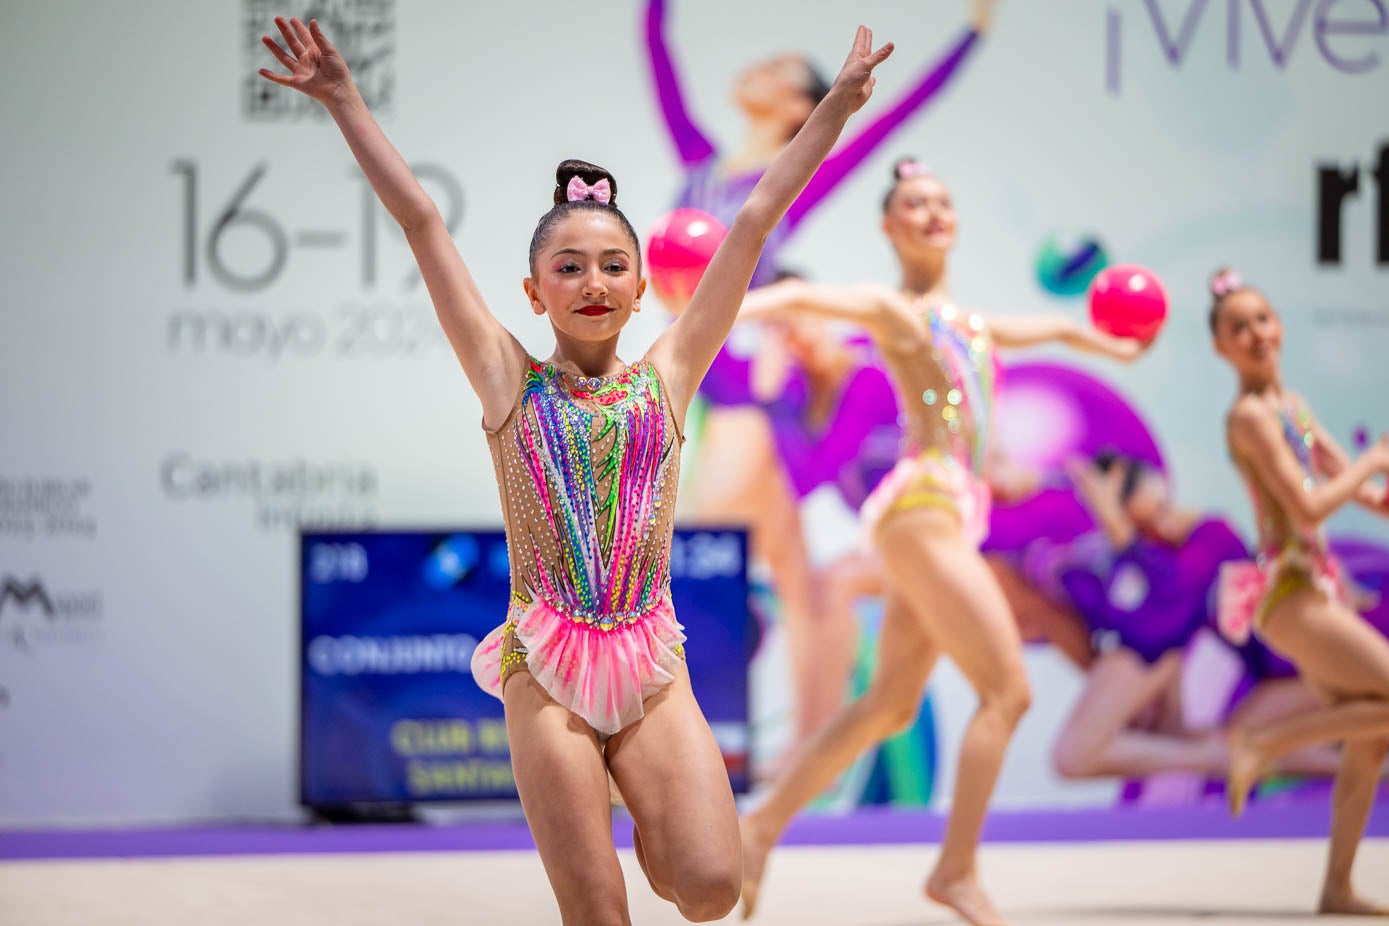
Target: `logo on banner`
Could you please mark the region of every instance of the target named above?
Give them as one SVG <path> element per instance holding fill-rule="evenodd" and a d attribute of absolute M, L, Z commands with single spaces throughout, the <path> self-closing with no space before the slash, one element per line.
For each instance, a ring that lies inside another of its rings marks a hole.
<path fill-rule="evenodd" d="M 172 501 L 194 503 L 229 501 L 250 506 L 255 525 L 264 530 L 293 530 L 301 527 L 320 528 L 369 528 L 377 522 L 375 502 L 380 479 L 375 468 L 368 464 L 349 461 L 318 462 L 300 459 L 273 461 L 254 459 L 223 461 L 200 459 L 186 452 L 171 452 L 160 462 L 159 479 L 165 497 Z"/>
<path fill-rule="evenodd" d="M 0 476 L 0 538 L 31 540 L 38 538 L 67 538 L 92 539 L 98 530 L 96 519 L 89 509 L 92 493 L 92 480 L 85 478 L 32 477 L 14 477 Z"/>
<path fill-rule="evenodd" d="M 1111 94 L 1121 92 L 1126 26 L 1139 35 L 1150 34 L 1173 69 L 1183 66 L 1200 34 L 1216 30 L 1224 40 L 1224 58 L 1231 71 L 1237 71 L 1252 47 L 1251 57 L 1265 58 L 1281 71 L 1302 46 L 1312 46 L 1310 51 L 1322 64 L 1344 75 L 1357 76 L 1377 71 L 1382 65 L 1381 53 L 1389 49 L 1389 11 L 1384 0 L 1366 0 L 1349 6 L 1336 0 L 1179 0 L 1175 3 L 1142 0 L 1147 16 L 1133 14 L 1133 21 L 1125 18 L 1138 4 L 1113 5 L 1107 12 L 1106 49 L 1106 85 Z"/>
<path fill-rule="evenodd" d="M 1093 235 L 1066 236 L 1051 234 L 1046 237 L 1037 254 L 1035 270 L 1038 283 L 1047 293 L 1062 297 L 1072 297 L 1084 294 L 1097 274 L 1108 265 L 1109 259 L 1103 244 Z"/>
<path fill-rule="evenodd" d="M 394 103 L 396 31 L 395 0 L 313 0 L 299 17 L 303 20 L 317 19 L 330 39 L 342 54 L 365 101 L 377 115 L 391 113 Z M 254 121 L 279 121 L 326 117 L 324 108 L 304 95 L 273 84 L 257 75 L 258 68 L 266 66 L 268 56 L 260 38 L 264 35 L 280 38 L 273 19 L 278 15 L 289 15 L 280 0 L 243 0 L 243 40 L 242 97 L 244 118 Z"/>
<path fill-rule="evenodd" d="M 180 194 L 178 268 L 190 299 L 170 308 L 161 336 L 169 354 L 255 359 L 265 361 L 328 357 L 371 359 L 406 358 L 449 349 L 400 229 L 382 208 L 366 180 L 347 157 L 340 172 L 295 162 L 286 170 L 296 176 L 280 183 L 323 185 L 336 176 L 343 189 L 321 213 L 285 212 L 265 189 L 273 165 L 265 160 L 205 172 L 197 157 L 176 157 L 170 166 Z M 396 0 L 312 0 L 299 16 L 318 19 L 346 59 L 364 99 L 378 116 L 391 112 L 395 84 Z M 273 17 L 286 12 L 279 0 L 242 0 L 243 40 L 243 112 L 248 121 L 286 121 L 325 117 L 325 109 L 312 99 L 264 80 L 256 72 L 268 59 L 260 37 L 277 32 Z M 437 205 L 451 236 L 460 229 L 464 212 L 463 186 L 454 172 L 441 164 L 413 163 L 411 169 Z M 320 301 L 213 300 L 210 295 L 239 297 L 264 293 L 298 271 L 321 292 L 328 280 L 336 292 Z"/>
<path fill-rule="evenodd" d="M 89 590 L 76 591 L 52 586 L 39 575 L 23 576 L 0 573 L 0 633 L 15 649 L 26 650 L 45 643 L 79 643 L 95 638 L 103 610 L 103 600 L 99 591 Z"/>
<path fill-rule="evenodd" d="M 180 264 L 183 288 L 193 294 L 210 290 L 233 295 L 258 294 L 272 287 L 301 265 L 318 280 L 328 279 L 358 289 L 361 296 L 339 300 L 330 307 L 237 302 L 233 305 L 189 303 L 171 311 L 163 335 L 170 354 L 212 354 L 269 360 L 322 357 L 373 358 L 411 357 L 433 350 L 447 350 L 447 344 L 398 226 L 385 212 L 359 170 L 342 171 L 343 195 L 333 200 L 342 208 L 306 224 L 277 211 L 259 190 L 272 166 L 263 160 L 232 176 L 205 177 L 198 160 L 182 157 L 171 164 L 171 172 L 181 179 Z M 415 163 L 411 168 L 436 204 L 451 236 L 459 230 L 464 216 L 464 188 L 452 170 L 434 163 Z M 324 182 L 320 171 L 314 170 L 314 182 Z"/>
<path fill-rule="evenodd" d="M 27 609 L 32 606 L 39 608 L 45 616 L 51 618 L 56 616 L 56 609 L 52 599 L 42 582 L 35 579 L 25 583 L 11 576 L 7 576 L 0 588 L 0 616 L 4 615 L 7 605 L 13 610 Z"/>
<path fill-rule="evenodd" d="M 1389 142 L 1382 142 L 1376 156 L 1363 165 L 1354 159 L 1348 163 L 1320 163 L 1316 164 L 1317 232 L 1317 262 L 1324 266 L 1340 266 L 1342 262 L 1342 242 L 1347 212 L 1357 218 L 1362 218 L 1367 207 L 1372 214 L 1375 240 L 1374 259 L 1378 267 L 1389 267 Z M 1369 202 L 1361 205 L 1362 192 Z M 1362 228 L 1367 224 L 1362 221 L 1355 224 Z"/>

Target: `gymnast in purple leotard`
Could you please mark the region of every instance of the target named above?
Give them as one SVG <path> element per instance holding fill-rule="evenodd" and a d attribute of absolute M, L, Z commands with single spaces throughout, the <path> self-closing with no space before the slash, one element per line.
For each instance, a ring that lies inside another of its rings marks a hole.
<path fill-rule="evenodd" d="M 686 176 L 674 205 L 702 209 L 728 224 L 779 149 L 791 139 L 829 86 L 804 56 L 790 54 L 769 58 L 743 72 L 735 89 L 735 100 L 751 124 L 748 139 L 730 156 L 724 157 L 690 115 L 666 38 L 668 0 L 648 0 L 646 15 L 646 39 L 656 95 L 666 126 Z M 993 0 L 973 0 L 973 21 L 942 58 L 925 69 L 908 91 L 859 133 L 843 144 L 827 159 L 785 217 L 769 236 L 752 282 L 753 288 L 775 282 L 781 268 L 781 252 L 804 220 L 888 138 L 950 83 L 989 24 Z M 752 404 L 748 361 L 724 349 L 703 382 L 699 394 L 715 406 Z"/>
<path fill-rule="evenodd" d="M 694 447 L 687 498 L 687 518 L 695 523 L 746 524 L 750 530 L 752 556 L 767 564 L 788 639 L 795 696 L 795 741 L 810 733 L 817 721 L 806 705 L 820 687 L 809 653 L 814 644 L 807 635 L 812 616 L 810 565 L 803 541 L 795 490 L 778 458 L 768 417 L 752 394 L 752 360 L 725 348 L 717 356 L 698 389 L 705 411 L 693 433 Z M 735 101 L 750 123 L 745 140 L 731 151 L 721 153 L 689 113 L 667 41 L 668 0 L 648 0 L 645 22 L 646 38 L 656 99 L 685 175 L 675 205 L 703 209 L 727 223 L 775 155 L 797 131 L 827 87 L 801 55 L 785 55 L 765 60 L 744 71 L 735 88 Z M 755 287 L 774 282 L 780 274 L 782 250 L 802 222 L 885 140 L 952 80 L 988 25 L 994 0 L 973 0 L 973 23 L 939 61 L 929 66 L 903 96 L 875 117 L 867 128 L 837 148 L 807 186 L 788 215 L 771 231 L 751 284 Z M 673 313 L 680 310 L 676 294 L 657 292 Z"/>
<path fill-rule="evenodd" d="M 1167 653 L 1184 648 L 1197 631 L 1210 624 L 1209 597 L 1221 564 L 1247 557 L 1246 546 L 1225 521 L 1178 512 L 1169 502 L 1166 479 L 1147 463 L 1106 452 L 1097 455 L 1093 467 L 1078 467 L 1073 479 L 1102 528 L 1061 544 L 1038 542 L 1022 557 L 1024 572 L 1039 589 L 1074 608 L 1084 619 L 1101 651 L 1123 646 L 1150 666 L 1160 661 Z"/>
<path fill-rule="evenodd" d="M 1212 625 L 1212 594 L 1221 563 L 1243 560 L 1247 554 L 1245 545 L 1225 521 L 1176 509 L 1165 477 L 1149 464 L 1105 452 L 1092 461 L 1074 461 L 1067 467 L 1076 490 L 1099 528 L 1062 544 L 1041 539 L 1022 555 L 1022 570 L 1028 581 L 1050 599 L 1079 616 L 1090 631 L 1096 652 L 1083 690 L 1053 745 L 1053 765 L 1063 777 L 1145 777 L 1162 771 L 1193 770 L 1213 775 L 1224 774 L 1228 757 L 1222 732 L 1187 734 L 1171 716 L 1155 730 L 1139 718 L 1178 689 L 1186 647 L 1203 628 Z"/>
<path fill-rule="evenodd" d="M 1042 536 L 1023 550 L 1020 564 L 1028 582 L 1057 607 L 1080 618 L 1093 637 L 1095 656 L 1087 671 L 1086 686 L 1053 745 L 1053 762 L 1059 774 L 1073 778 L 1104 777 L 1141 778 L 1160 772 L 1183 770 L 1219 777 L 1228 771 L 1229 756 L 1224 729 L 1192 731 L 1183 724 L 1179 692 L 1185 652 L 1200 631 L 1215 628 L 1214 597 L 1221 566 L 1245 559 L 1247 545 L 1223 519 L 1179 510 L 1172 503 L 1166 478 L 1149 463 L 1104 452 L 1093 461 L 1068 466 L 1074 485 L 1098 527 L 1063 542 Z M 1236 717 L 1277 718 L 1297 713 L 1312 704 L 1310 692 L 1296 680 L 1280 679 L 1274 666 L 1247 646 L 1239 653 L 1251 669 L 1257 664 L 1261 672 L 1242 693 Z M 1306 752 L 1289 758 L 1282 769 L 1294 773 L 1327 774 L 1334 763 L 1324 752 Z"/>

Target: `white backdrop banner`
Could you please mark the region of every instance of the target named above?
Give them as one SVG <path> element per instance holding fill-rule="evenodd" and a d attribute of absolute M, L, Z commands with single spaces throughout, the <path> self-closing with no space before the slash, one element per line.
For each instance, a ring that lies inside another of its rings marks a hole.
<path fill-rule="evenodd" d="M 522 299 L 527 240 L 549 201 L 555 163 L 573 155 L 611 167 L 634 225 L 645 230 L 673 203 L 683 178 L 660 114 L 647 63 L 645 2 L 466 4 L 414 0 L 321 0 L 300 11 L 257 0 L 211 4 L 9 1 L 0 17 L 0 124 L 6 125 L 0 256 L 0 824 L 174 821 L 295 816 L 297 527 L 497 525 L 500 515 L 477 404 L 442 336 L 402 238 L 372 196 L 333 125 L 311 106 L 254 76 L 275 13 L 314 13 L 340 41 L 385 128 L 435 198 L 492 308 L 533 352 L 548 351 L 552 335 Z M 1084 311 L 1055 264 L 1089 242 L 1115 260 L 1151 266 L 1169 286 L 1173 315 L 1151 355 L 1129 368 L 1067 360 L 1126 394 L 1157 437 L 1183 503 L 1224 511 L 1248 534 L 1250 514 L 1223 447 L 1220 420 L 1234 383 L 1208 347 L 1205 278 L 1229 263 L 1268 293 L 1286 321 L 1286 373 L 1344 443 L 1389 425 L 1389 121 L 1389 11 L 1384 0 L 1012 0 L 930 105 L 910 117 L 801 229 L 784 258 L 811 278 L 832 282 L 893 281 L 893 258 L 877 229 L 878 204 L 895 157 L 916 154 L 950 182 L 961 220 L 952 282 L 960 300 L 989 312 Z M 709 134 L 731 146 L 742 130 L 730 87 L 745 67 L 783 50 L 802 52 L 833 75 L 860 17 L 898 47 L 862 120 L 903 92 L 961 36 L 968 3 L 668 1 L 666 30 L 692 111 Z M 998 800 L 1025 806 L 1110 802 L 1115 786 L 1064 784 L 1049 771 L 1050 744 L 1081 679 L 1050 651 L 1028 656 L 1038 700 L 1008 758 Z M 943 786 L 972 694 L 945 669 L 934 688 Z M 1332 531 L 1389 542 L 1384 521 L 1347 511 Z M 666 322 L 653 310 L 634 320 L 623 350 L 637 356 Z M 809 512 L 806 524 L 821 535 L 844 514 Z"/>

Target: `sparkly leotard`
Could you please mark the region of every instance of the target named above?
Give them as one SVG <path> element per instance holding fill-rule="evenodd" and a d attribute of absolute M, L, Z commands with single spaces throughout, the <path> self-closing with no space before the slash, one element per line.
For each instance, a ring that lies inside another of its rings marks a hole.
<path fill-rule="evenodd" d="M 1353 599 L 1338 561 L 1330 554 L 1322 528 L 1304 528 L 1296 524 L 1245 473 L 1258 524 L 1258 559 L 1224 566 L 1220 579 L 1219 619 L 1221 632 L 1235 644 L 1246 641 L 1251 630 L 1258 631 L 1273 608 L 1290 594 L 1304 588 L 1317 588 L 1334 600 L 1350 605 Z M 1284 436 L 1303 473 L 1303 490 L 1310 491 L 1322 475 L 1317 459 L 1318 451 L 1311 415 L 1299 401 L 1294 407 L 1284 404 L 1277 409 Z"/>
<path fill-rule="evenodd" d="M 660 376 L 650 362 L 643 359 L 612 379 L 573 385 L 556 366 L 531 359 L 517 403 L 505 423 L 487 435 L 499 486 L 511 565 L 511 603 L 506 622 L 490 633 L 475 652 L 472 669 L 479 686 L 499 697 L 507 674 L 524 668 L 556 701 L 585 719 L 598 733 L 609 735 L 643 717 L 643 701 L 671 681 L 683 655 L 684 634 L 675 617 L 669 594 L 669 563 L 682 436 L 670 408 Z"/>
<path fill-rule="evenodd" d="M 900 406 L 904 414 L 906 453 L 863 504 L 864 522 L 871 530 L 895 513 L 922 507 L 942 508 L 957 513 L 969 542 L 978 545 L 987 533 L 991 496 L 984 476 L 992 425 L 991 416 L 998 368 L 995 350 L 982 317 L 975 313 L 963 313 L 953 305 L 922 305 L 932 338 L 930 356 L 924 359 L 919 353 L 885 350 L 883 354 L 900 394 Z"/>

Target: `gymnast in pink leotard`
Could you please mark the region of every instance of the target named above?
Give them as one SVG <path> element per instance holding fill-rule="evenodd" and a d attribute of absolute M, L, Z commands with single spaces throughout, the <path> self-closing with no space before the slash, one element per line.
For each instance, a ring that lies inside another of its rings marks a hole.
<path fill-rule="evenodd" d="M 1376 478 L 1389 471 L 1389 440 L 1384 437 L 1352 461 L 1318 422 L 1305 401 L 1285 387 L 1281 373 L 1282 324 L 1264 295 L 1227 267 L 1212 277 L 1210 323 L 1215 350 L 1237 374 L 1238 390 L 1225 422 L 1229 455 L 1250 492 L 1258 519 L 1260 560 L 1229 579 L 1223 624 L 1234 635 L 1252 628 L 1271 649 L 1294 664 L 1303 680 L 1327 701 L 1325 706 L 1296 716 L 1236 730 L 1232 737 L 1228 792 L 1233 812 L 1240 813 L 1250 788 L 1282 755 L 1318 743 L 1343 742 L 1341 764 L 1333 794 L 1330 856 L 1322 887 L 1320 910 L 1338 913 L 1388 913 L 1354 893 L 1350 874 L 1389 744 L 1389 642 L 1354 611 L 1338 566 L 1328 552 L 1320 529 L 1327 516 L 1351 501 L 1385 516 L 1385 486 Z"/>
<path fill-rule="evenodd" d="M 957 216 L 948 186 L 922 164 L 906 158 L 894 166 L 893 183 L 883 200 L 882 227 L 895 251 L 901 271 L 900 286 L 833 287 L 792 280 L 749 292 L 743 314 L 768 320 L 807 315 L 855 323 L 872 338 L 893 384 L 903 416 L 903 446 L 899 461 L 866 499 L 861 512 L 888 586 L 875 675 L 865 695 L 841 709 L 781 773 L 764 803 L 743 818 L 744 910 L 755 909 L 766 859 L 789 821 L 863 751 L 911 722 L 936 658 L 944 652 L 962 670 L 980 698 L 964 736 L 950 816 L 938 861 L 926 884 L 926 893 L 975 924 L 997 924 L 1002 920 L 976 878 L 975 856 L 987 807 L 1009 738 L 1031 700 L 1017 630 L 1003 594 L 978 549 L 988 524 L 990 493 L 986 479 L 993 431 L 992 411 L 997 374 L 994 349 L 1055 342 L 1130 361 L 1146 347 L 1058 316 L 991 319 L 961 308 L 948 297 L 947 260 L 956 238 Z"/>
<path fill-rule="evenodd" d="M 633 816 L 638 859 L 654 891 L 694 922 L 720 919 L 735 904 L 742 872 L 733 796 L 719 747 L 692 693 L 682 658 L 684 637 L 669 598 L 669 568 L 681 427 L 696 389 L 735 320 L 764 241 L 836 141 L 846 121 L 871 95 L 871 73 L 891 52 L 890 44 L 873 52 L 869 30 L 861 28 L 834 86 L 767 170 L 736 216 L 685 312 L 634 364 L 617 356 L 619 336 L 645 293 L 638 238 L 617 204 L 617 181 L 608 171 L 586 161 L 566 160 L 557 168 L 552 203 L 533 231 L 524 289 L 531 311 L 551 323 L 556 347 L 545 361 L 529 353 L 489 310 L 437 209 L 368 111 L 342 57 L 315 24 L 277 19 L 284 46 L 267 36 L 263 42 L 288 73 L 262 69 L 263 77 L 319 100 L 334 120 L 376 194 L 405 233 L 445 332 L 479 400 L 499 488 L 512 568 L 512 604 L 506 619 L 478 648 L 471 665 L 478 684 L 504 701 L 512 768 L 523 808 L 565 923 L 630 923 L 624 879 L 611 835 L 610 779 Z M 621 131 L 601 101 L 575 98 L 592 144 Z"/>

